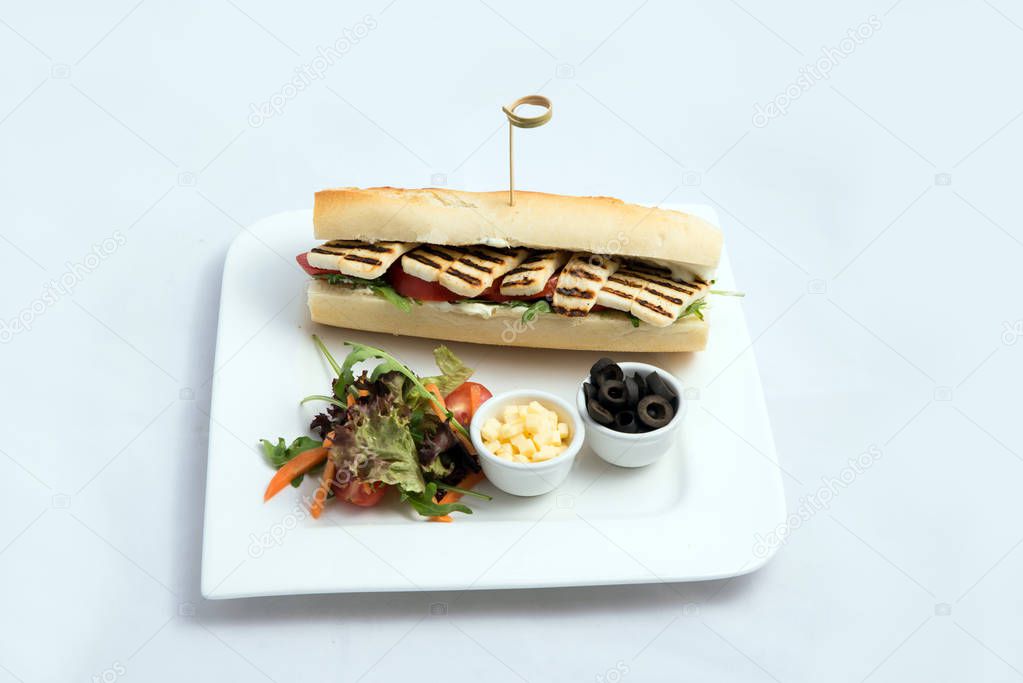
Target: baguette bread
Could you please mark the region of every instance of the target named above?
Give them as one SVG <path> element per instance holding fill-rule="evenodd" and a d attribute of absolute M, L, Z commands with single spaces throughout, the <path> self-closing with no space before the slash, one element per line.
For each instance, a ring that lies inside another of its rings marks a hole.
<path fill-rule="evenodd" d="M 313 322 L 338 327 L 399 335 L 505 346 L 619 352 L 678 352 L 703 350 L 707 344 L 708 326 L 706 322 L 689 316 L 663 329 L 644 324 L 634 327 L 623 315 L 594 313 L 583 318 L 562 316 L 550 313 L 540 314 L 530 324 L 522 321 L 523 308 L 491 305 L 483 303 L 453 304 L 442 302 L 422 302 L 407 313 L 367 289 L 331 285 L 321 280 L 313 280 L 308 287 L 308 305 Z"/>
<path fill-rule="evenodd" d="M 383 187 L 366 189 L 344 188 L 316 192 L 314 210 L 314 236 L 322 241 L 335 239 L 421 243 L 440 245 L 486 245 L 496 247 L 524 247 L 636 257 L 686 266 L 698 276 L 709 279 L 719 261 L 723 237 L 715 227 L 695 216 L 676 211 L 629 204 L 615 198 L 566 196 L 517 190 L 514 207 L 508 204 L 508 192 L 471 192 L 442 189 L 403 189 Z"/>

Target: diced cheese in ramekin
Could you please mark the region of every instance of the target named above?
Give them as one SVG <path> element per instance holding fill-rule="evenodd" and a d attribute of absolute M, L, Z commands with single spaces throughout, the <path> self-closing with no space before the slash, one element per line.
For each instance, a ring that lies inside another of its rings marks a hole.
<path fill-rule="evenodd" d="M 540 462 L 552 459 L 564 451 L 570 438 L 569 425 L 560 421 L 557 413 L 547 408 L 537 401 L 532 401 L 525 405 L 513 405 L 505 406 L 500 419 L 493 417 L 486 420 L 480 430 L 480 434 L 487 449 L 496 456 L 514 462 Z"/>

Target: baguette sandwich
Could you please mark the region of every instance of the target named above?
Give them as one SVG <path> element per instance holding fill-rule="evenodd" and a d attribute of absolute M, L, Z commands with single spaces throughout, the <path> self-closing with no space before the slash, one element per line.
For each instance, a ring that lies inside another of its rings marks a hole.
<path fill-rule="evenodd" d="M 722 233 L 698 217 L 679 212 L 628 204 L 614 198 L 565 196 L 516 191 L 514 206 L 509 205 L 507 192 L 468 192 L 439 189 L 345 188 L 321 191 L 315 196 L 314 237 L 324 242 L 296 258 L 313 279 L 307 292 L 312 321 L 338 327 L 449 340 L 510 346 L 611 351 L 698 351 L 705 348 L 709 328 L 702 311 L 720 258 Z"/>

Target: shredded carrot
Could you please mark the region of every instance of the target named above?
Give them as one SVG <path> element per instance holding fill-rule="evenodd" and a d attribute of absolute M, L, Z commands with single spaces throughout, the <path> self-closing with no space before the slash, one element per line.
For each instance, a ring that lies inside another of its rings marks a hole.
<path fill-rule="evenodd" d="M 470 473 L 458 484 L 459 488 L 470 489 L 470 490 L 480 483 L 484 479 L 484 475 L 481 470 L 480 472 Z M 439 504 L 448 504 L 456 502 L 462 498 L 463 494 L 458 492 L 450 491 L 446 491 L 445 495 L 440 499 Z M 449 523 L 453 521 L 450 515 L 431 517 L 429 521 Z M 439 486 L 443 489 L 443 484 Z"/>
<path fill-rule="evenodd" d="M 436 384 L 431 383 L 424 386 L 437 400 L 436 402 L 431 401 L 431 406 L 436 415 L 443 421 L 446 421 L 448 416 L 445 411 L 446 405 L 444 398 Z"/>
<path fill-rule="evenodd" d="M 319 518 L 321 514 L 334 477 L 336 472 L 336 466 L 332 458 L 328 458 L 325 465 L 322 476 L 321 483 L 314 496 L 310 511 L 313 518 Z"/>
<path fill-rule="evenodd" d="M 350 407 L 354 404 L 356 399 L 350 392 L 347 396 L 347 406 Z M 358 389 L 357 393 L 359 397 L 366 397 L 370 392 L 366 389 Z"/>
<path fill-rule="evenodd" d="M 447 422 L 448 418 L 445 400 L 436 384 L 431 383 L 424 386 L 436 399 L 436 401 L 431 401 L 431 406 L 436 415 L 443 421 Z M 476 452 L 470 440 L 458 429 L 451 428 L 451 431 L 470 455 L 476 455 Z"/>
<path fill-rule="evenodd" d="M 326 460 L 328 456 L 328 447 L 327 445 L 302 452 L 286 463 L 276 472 L 269 483 L 264 495 L 264 501 L 268 500 L 285 488 L 295 478 L 308 472 Z"/>

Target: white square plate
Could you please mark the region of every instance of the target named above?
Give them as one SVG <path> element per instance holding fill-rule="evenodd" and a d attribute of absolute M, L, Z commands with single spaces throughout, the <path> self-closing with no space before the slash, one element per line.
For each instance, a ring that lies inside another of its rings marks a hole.
<path fill-rule="evenodd" d="M 288 488 L 264 505 L 261 496 L 272 473 L 258 449 L 258 439 L 305 435 L 318 406 L 297 404 L 302 396 L 325 391 L 332 375 L 309 338 L 317 332 L 338 357 L 344 356 L 343 340 L 352 339 L 385 348 L 421 373 L 432 372 L 435 341 L 329 328 L 309 322 L 304 293 L 306 278 L 292 258 L 312 244 L 311 211 L 294 211 L 266 218 L 241 233 L 230 249 L 224 269 L 212 396 L 201 585 L 205 598 L 341 592 L 488 589 L 708 580 L 748 573 L 765 564 L 770 552 L 756 552 L 755 534 L 784 522 L 785 506 L 781 479 L 758 372 L 739 298 L 715 297 L 710 308 L 711 334 L 708 351 L 697 354 L 629 354 L 629 359 L 652 363 L 672 372 L 687 386 L 688 412 L 678 450 L 645 469 L 629 470 L 607 465 L 584 446 L 566 483 L 553 493 L 527 500 L 481 485 L 494 501 L 468 500 L 475 513 L 448 524 L 429 523 L 396 502 L 369 509 L 330 503 L 318 521 L 306 512 L 316 482 L 308 478 L 299 489 Z M 448 343 L 494 393 L 524 387 L 537 387 L 559 394 L 574 404 L 574 391 L 599 353 L 520 349 Z M 718 287 L 731 290 L 735 286 L 726 255 L 718 272 Z M 717 224 L 716 214 L 706 206 L 677 207 Z"/>

